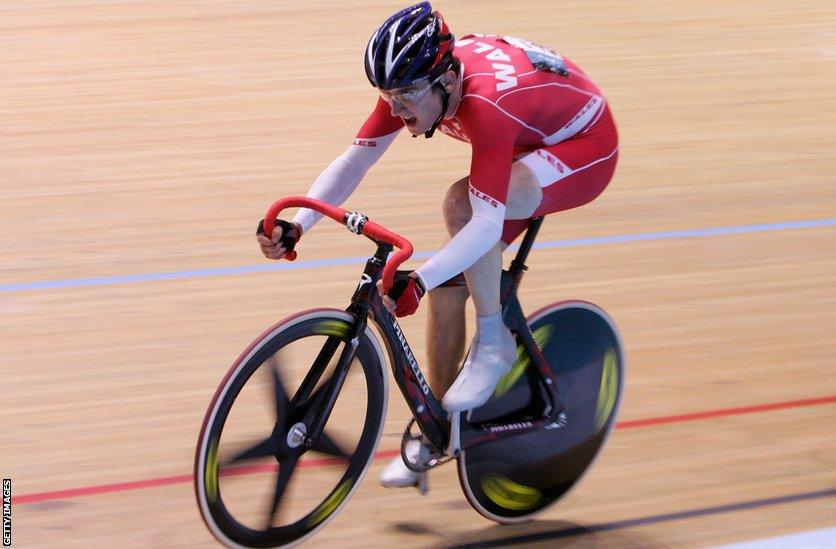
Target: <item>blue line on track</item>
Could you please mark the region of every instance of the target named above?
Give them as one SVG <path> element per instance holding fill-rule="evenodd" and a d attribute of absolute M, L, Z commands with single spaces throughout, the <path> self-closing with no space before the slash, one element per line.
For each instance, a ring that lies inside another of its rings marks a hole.
<path fill-rule="evenodd" d="M 40 290 L 113 285 L 170 280 L 250 274 L 272 271 L 307 269 L 362 264 L 369 258 L 365 256 L 328 259 L 306 260 L 291 262 L 269 263 L 234 267 L 122 275 L 6 284 L 0 285 L 0 293 L 11 293 Z M 755 224 L 673 231 L 638 233 L 541 242 L 535 243 L 534 249 L 547 249 L 673 239 L 693 238 L 775 231 L 819 228 L 836 226 L 836 218 L 763 224 Z M 416 259 L 425 259 L 432 256 L 435 252 L 418 252 L 412 256 Z M 508 249 L 512 251 L 518 247 L 514 245 Z"/>
<path fill-rule="evenodd" d="M 606 523 L 594 524 L 587 526 L 577 526 L 556 530 L 449 546 L 448 549 L 465 549 L 508 546 L 519 546 L 523 544 L 547 540 L 553 540 L 651 524 L 655 523 L 686 519 L 724 513 L 739 511 L 768 506 L 836 496 L 836 487 L 819 491 L 795 494 L 772 498 L 746 501 L 732 504 L 704 508 L 674 513 L 656 515 Z"/>

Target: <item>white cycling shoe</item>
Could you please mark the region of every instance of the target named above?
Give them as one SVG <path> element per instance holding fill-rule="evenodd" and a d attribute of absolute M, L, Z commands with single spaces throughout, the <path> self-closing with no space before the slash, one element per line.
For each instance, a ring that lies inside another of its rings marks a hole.
<path fill-rule="evenodd" d="M 380 484 L 388 488 L 394 488 L 415 487 L 423 494 L 427 493 L 428 489 L 428 478 L 427 471 L 419 472 L 413 471 L 407 467 L 400 455 L 395 458 L 383 469 L 379 475 Z M 418 438 L 406 441 L 404 450 L 408 459 L 413 463 L 420 463 L 426 461 L 431 451 Z"/>
<path fill-rule="evenodd" d="M 516 359 L 517 355 L 515 339 L 508 328 L 502 324 L 500 331 L 500 335 L 497 342 L 485 343 L 481 342 L 478 332 L 474 339 L 463 367 L 454 383 L 444 396 L 442 400 L 442 405 L 445 410 L 452 413 L 474 409 L 485 403 L 492 395 L 498 382 L 509 371 Z"/>

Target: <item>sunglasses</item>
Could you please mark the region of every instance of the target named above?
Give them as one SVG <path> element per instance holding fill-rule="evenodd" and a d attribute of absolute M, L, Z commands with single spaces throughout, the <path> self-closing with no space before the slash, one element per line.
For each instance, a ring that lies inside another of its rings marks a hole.
<path fill-rule="evenodd" d="M 440 75 L 433 80 L 421 85 L 412 85 L 408 87 L 391 90 L 378 90 L 382 97 L 389 103 L 397 103 L 404 107 L 410 104 L 415 104 L 423 98 L 441 78 L 444 75 Z"/>

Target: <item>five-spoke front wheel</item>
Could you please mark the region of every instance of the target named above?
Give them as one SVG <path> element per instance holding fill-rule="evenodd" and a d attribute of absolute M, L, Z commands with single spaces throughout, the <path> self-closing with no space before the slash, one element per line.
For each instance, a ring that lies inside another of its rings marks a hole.
<path fill-rule="evenodd" d="M 205 416 L 198 443 L 195 465 L 195 492 L 204 521 L 217 539 L 228 546 L 273 547 L 294 543 L 314 533 L 341 509 L 364 475 L 376 449 L 383 427 L 387 403 L 387 378 L 384 355 L 376 337 L 368 328 L 360 338 L 344 384 L 320 437 L 310 432 L 328 397 L 338 359 L 346 346 L 354 318 L 343 311 L 323 309 L 303 313 L 282 321 L 259 337 L 238 359 L 219 386 Z"/>

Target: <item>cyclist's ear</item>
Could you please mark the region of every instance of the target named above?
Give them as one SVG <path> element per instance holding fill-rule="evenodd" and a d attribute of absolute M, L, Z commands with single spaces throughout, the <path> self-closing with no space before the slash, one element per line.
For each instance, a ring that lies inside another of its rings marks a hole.
<path fill-rule="evenodd" d="M 451 91 L 453 86 L 455 82 L 455 72 L 449 69 L 441 78 L 440 82 L 445 89 L 448 93 Z"/>

